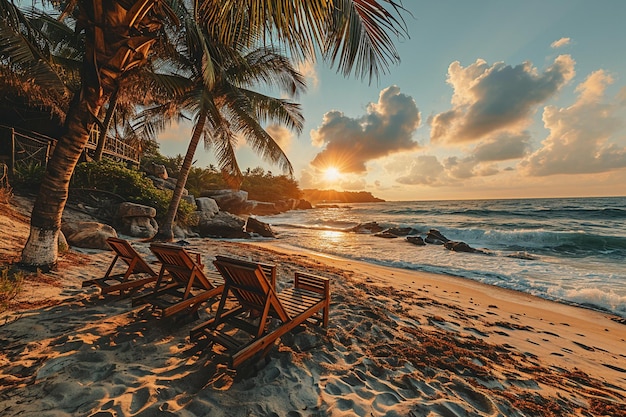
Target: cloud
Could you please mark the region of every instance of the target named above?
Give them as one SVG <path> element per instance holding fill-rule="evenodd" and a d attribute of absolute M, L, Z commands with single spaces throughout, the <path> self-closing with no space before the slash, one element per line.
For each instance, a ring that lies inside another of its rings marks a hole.
<path fill-rule="evenodd" d="M 396 179 L 396 182 L 406 185 L 424 185 L 435 186 L 433 187 L 448 185 L 452 182 L 446 171 L 446 169 L 442 163 L 438 160 L 436 156 L 430 155 L 420 155 L 413 159 L 412 163 L 408 167 L 408 172 L 407 174 Z"/>
<path fill-rule="evenodd" d="M 530 153 L 530 135 L 526 132 L 518 134 L 513 134 L 505 132 L 481 142 L 468 151 L 464 156 L 450 156 L 442 159 L 441 161 L 434 156 L 423 155 L 418 157 L 408 155 L 396 156 L 385 165 L 385 169 L 388 174 L 399 176 L 398 182 L 405 184 L 417 184 L 437 186 L 444 185 L 450 185 L 458 180 L 479 177 L 492 176 L 502 171 L 497 164 L 504 161 L 518 160 Z"/>
<path fill-rule="evenodd" d="M 265 129 L 285 153 L 291 146 L 292 141 L 293 143 L 294 136 L 292 132 L 284 126 L 271 124 L 273 125 L 268 125 Z"/>
<path fill-rule="evenodd" d="M 483 60 L 478 60 L 466 68 L 462 67 L 458 61 L 454 62 L 449 66 L 447 82 L 453 87 L 454 91 L 451 101 L 452 109 L 429 118 L 431 129 L 431 142 L 436 143 L 465 143 L 479 140 L 497 132 L 506 131 L 519 131 L 531 123 L 531 117 L 537 106 L 549 99 L 575 75 L 573 59 L 568 55 L 561 55 L 555 59 L 553 64 L 541 73 L 529 62 L 513 67 L 500 62 L 490 66 Z"/>
<path fill-rule="evenodd" d="M 353 178 L 353 179 L 342 181 L 339 183 L 341 189 L 349 191 L 358 191 L 363 190 L 367 188 L 367 184 L 365 179 L 363 178 Z"/>
<path fill-rule="evenodd" d="M 321 126 L 311 132 L 312 143 L 316 146 L 325 148 L 317 154 L 311 163 L 315 167 L 335 166 L 345 173 L 362 173 L 366 171 L 366 163 L 371 160 L 383 157 L 397 152 L 417 149 L 419 145 L 411 137 L 420 124 L 421 118 L 415 102 L 412 97 L 401 93 L 397 86 L 390 86 L 380 92 L 378 102 L 369 104 L 365 115 L 358 118 L 351 118 L 338 111 L 327 112 L 324 116 Z"/>
<path fill-rule="evenodd" d="M 555 49 L 563 47 L 570 44 L 571 43 L 571 39 L 568 37 L 563 37 L 558 40 L 553 42 L 551 45 L 551 47 Z"/>
<path fill-rule="evenodd" d="M 307 87 L 312 90 L 316 90 L 319 85 L 319 77 L 315 65 L 315 63 L 309 60 L 305 60 L 307 61 L 300 62 L 297 67 L 298 72 L 303 75 L 306 81 Z"/>
<path fill-rule="evenodd" d="M 521 158 L 525 156 L 530 149 L 530 135 L 526 132 L 518 134 L 513 134 L 505 132 L 477 145 L 472 152 L 473 157 L 477 162 L 492 161 L 503 161 Z"/>
<path fill-rule="evenodd" d="M 613 82 L 612 78 L 601 69 L 589 75 L 576 89 L 579 95 L 577 100 L 572 106 L 565 108 L 558 108 L 554 106 L 547 106 L 544 110 L 543 117 L 544 125 L 550 132 L 546 139 L 542 142 L 541 147 L 520 163 L 520 167 L 527 175 L 540 176 L 559 174 L 572 174 L 605 172 L 626 167 L 626 136 L 619 134 L 622 124 L 623 115 L 618 115 L 626 106 L 619 93 L 614 101 L 604 99 L 606 87 Z"/>

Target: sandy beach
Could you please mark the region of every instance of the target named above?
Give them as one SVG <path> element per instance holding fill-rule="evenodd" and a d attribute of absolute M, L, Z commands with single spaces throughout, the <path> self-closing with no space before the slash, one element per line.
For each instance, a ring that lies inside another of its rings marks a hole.
<path fill-rule="evenodd" d="M 24 289 L 9 311 L 0 315 L 0 416 L 17 416 L 333 416 L 626 416 L 626 324 L 607 314 L 553 302 L 459 278 L 382 267 L 290 249 L 276 241 L 235 243 L 204 239 L 188 239 L 190 249 L 201 252 L 207 269 L 215 255 L 228 255 L 277 265 L 279 289 L 289 285 L 296 270 L 330 278 L 332 296 L 329 328 L 305 327 L 283 337 L 264 361 L 252 363 L 239 373 L 229 369 L 219 350 L 190 343 L 189 332 L 194 323 L 176 318 L 159 319 L 148 306 L 132 307 L 130 298 L 102 297 L 96 288 L 81 288 L 82 281 L 103 275 L 114 255 L 107 251 L 71 252 L 63 256 L 55 273 L 27 276 Z M 14 263 L 28 234 L 27 217 L 0 215 L 0 263 Z M 147 244 L 133 239 L 132 244 L 155 269 L 159 267 Z M 209 317 L 214 310 L 208 304 L 200 312 L 201 319 Z"/>

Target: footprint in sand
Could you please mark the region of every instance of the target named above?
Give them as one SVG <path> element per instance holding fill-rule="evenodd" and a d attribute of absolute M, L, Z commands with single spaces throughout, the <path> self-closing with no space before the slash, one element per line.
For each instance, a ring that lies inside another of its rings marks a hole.
<path fill-rule="evenodd" d="M 495 405 L 488 397 L 478 390 L 468 385 L 461 381 L 458 380 L 453 383 L 453 389 L 457 396 L 482 413 L 491 414 L 495 414 L 497 410 Z"/>
<path fill-rule="evenodd" d="M 150 398 L 150 392 L 147 387 L 143 387 L 138 390 L 133 394 L 131 402 L 130 409 L 131 415 L 137 412 L 146 406 Z"/>
<path fill-rule="evenodd" d="M 580 347 L 585 350 L 594 352 L 595 350 L 594 348 L 583 344 L 575 341 L 573 341 L 574 344 Z"/>
<path fill-rule="evenodd" d="M 626 369 L 619 367 L 614 365 L 608 364 L 603 363 L 602 365 L 608 368 L 619 372 L 626 373 Z"/>

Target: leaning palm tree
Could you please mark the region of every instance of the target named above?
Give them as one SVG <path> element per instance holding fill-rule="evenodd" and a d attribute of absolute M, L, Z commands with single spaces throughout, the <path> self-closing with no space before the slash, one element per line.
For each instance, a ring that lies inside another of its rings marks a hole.
<path fill-rule="evenodd" d="M 114 89 L 118 80 L 127 71 L 144 63 L 164 21 L 168 16 L 175 17 L 164 3 L 147 0 L 130 2 L 126 1 L 92 1 L 78 1 L 77 29 L 85 31 L 85 50 L 81 75 L 81 87 L 72 100 L 65 121 L 65 133 L 59 138 L 47 167 L 31 215 L 30 235 L 22 253 L 22 265 L 47 269 L 56 266 L 58 252 L 57 244 L 63 210 L 68 196 L 69 182 L 75 166 L 88 140 L 91 128 L 98 113 Z"/>
<path fill-rule="evenodd" d="M 57 259 L 57 243 L 63 210 L 68 196 L 69 180 L 80 155 L 88 140 L 90 129 L 100 109 L 114 90 L 116 82 L 127 70 L 143 65 L 164 23 L 177 20 L 170 5 L 180 5 L 179 0 L 70 0 L 62 3 L 77 7 L 77 30 L 85 33 L 85 48 L 80 92 L 75 95 L 66 118 L 65 133 L 60 137 L 46 171 L 31 216 L 30 234 L 22 253 L 22 264 L 33 267 L 48 268 L 55 266 Z M 316 50 L 345 74 L 354 72 L 360 76 L 375 76 L 398 58 L 388 33 L 400 33 L 405 31 L 401 17 L 399 2 L 392 0 L 309 0 L 305 1 L 273 0 L 195 0 L 198 21 L 211 30 L 212 37 L 223 44 L 246 41 L 249 47 L 257 41 L 260 33 L 266 41 L 274 39 L 286 45 L 294 56 L 313 58 Z M 209 60 L 205 75 L 208 84 L 213 83 L 214 71 Z"/>
<path fill-rule="evenodd" d="M 304 80 L 287 58 L 270 48 L 262 47 L 244 53 L 211 39 L 205 29 L 199 27 L 193 17 L 185 20 L 184 36 L 187 40 L 176 63 L 180 68 L 179 74 L 169 74 L 160 80 L 169 79 L 169 85 L 175 86 L 172 99 L 168 103 L 144 111 L 140 123 L 151 135 L 165 127 L 171 120 L 183 117 L 185 113 L 191 115 L 194 121 L 193 133 L 184 159 L 177 178 L 177 183 L 166 216 L 155 239 L 171 241 L 174 237 L 173 228 L 175 217 L 200 139 L 204 138 L 205 147 L 214 151 L 220 169 L 228 184 L 238 189 L 242 180 L 242 174 L 236 160 L 235 151 L 237 141 L 240 136 L 267 161 L 278 164 L 286 173 L 293 174 L 292 166 L 280 147 L 262 126 L 260 122 L 271 122 L 280 123 L 300 133 L 304 122 L 299 106 L 287 100 L 275 98 L 253 91 L 252 88 L 276 88 L 293 97 L 304 90 Z M 210 83 L 205 75 L 209 65 L 214 69 Z"/>

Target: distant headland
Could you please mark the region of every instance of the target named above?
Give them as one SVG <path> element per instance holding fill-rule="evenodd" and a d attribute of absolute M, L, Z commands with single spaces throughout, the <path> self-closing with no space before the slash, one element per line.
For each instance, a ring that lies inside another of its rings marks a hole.
<path fill-rule="evenodd" d="M 380 202 L 384 202 L 385 200 L 375 197 L 370 192 L 362 191 L 355 192 L 347 191 L 326 190 L 310 189 L 302 189 L 302 198 L 312 203 L 359 203 Z"/>

